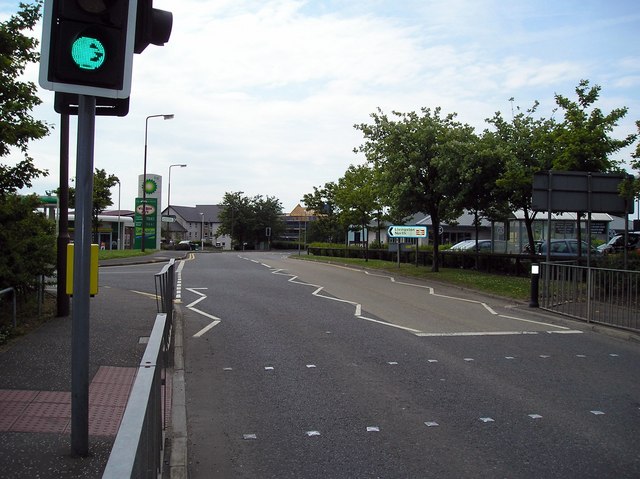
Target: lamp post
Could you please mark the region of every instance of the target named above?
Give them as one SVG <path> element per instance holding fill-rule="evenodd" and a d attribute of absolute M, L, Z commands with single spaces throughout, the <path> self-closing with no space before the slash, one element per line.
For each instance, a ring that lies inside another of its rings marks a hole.
<path fill-rule="evenodd" d="M 141 251 L 144 252 L 145 250 L 145 233 L 146 211 L 146 202 L 147 174 L 147 149 L 148 127 L 148 119 L 153 118 L 161 117 L 165 120 L 169 120 L 174 118 L 174 114 L 161 114 L 159 115 L 151 115 L 146 117 L 145 124 L 144 156 L 143 177 L 143 184 L 142 217 L 141 244 Z"/>
<path fill-rule="evenodd" d="M 205 250 L 204 249 L 204 213 L 202 212 L 200 213 L 201 219 L 201 251 Z"/>
<path fill-rule="evenodd" d="M 167 210 L 167 214 L 170 215 L 171 214 L 170 210 L 171 204 L 170 197 L 171 199 L 171 168 L 175 167 L 179 167 L 183 168 L 187 166 L 186 164 L 173 164 L 169 166 L 168 185 L 168 191 Z M 169 240 L 169 234 L 167 234 L 167 240 Z M 169 228 L 167 226 L 167 232 Z"/>

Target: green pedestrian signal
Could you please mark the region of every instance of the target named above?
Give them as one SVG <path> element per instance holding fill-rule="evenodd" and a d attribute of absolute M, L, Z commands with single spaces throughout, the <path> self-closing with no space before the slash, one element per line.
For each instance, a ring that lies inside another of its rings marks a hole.
<path fill-rule="evenodd" d="M 128 98 L 131 90 L 131 79 L 137 15 L 137 0 L 46 0 L 44 5 L 42 48 L 39 83 L 43 88 L 64 93 L 119 99 Z"/>
<path fill-rule="evenodd" d="M 140 53 L 150 44 L 161 46 L 168 41 L 171 33 L 173 17 L 171 12 L 153 8 L 153 0 L 44 0 L 42 47 L 40 61 L 39 83 L 43 88 L 63 94 L 83 95 L 120 100 L 128 98 L 131 90 L 133 53 Z"/>
<path fill-rule="evenodd" d="M 84 36 L 81 36 L 73 42 L 71 54 L 74 62 L 80 68 L 86 70 L 97 70 L 105 63 L 105 49 L 103 45 L 98 39 Z"/>

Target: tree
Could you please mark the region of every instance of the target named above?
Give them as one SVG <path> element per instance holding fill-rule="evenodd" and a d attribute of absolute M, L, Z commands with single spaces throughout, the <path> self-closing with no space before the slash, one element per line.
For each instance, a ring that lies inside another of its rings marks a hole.
<path fill-rule="evenodd" d="M 260 194 L 251 201 L 253 212 L 253 239 L 257 245 L 266 240 L 266 230 L 270 227 L 271 234 L 271 238 L 278 237 L 284 230 L 284 224 L 281 217 L 283 213 L 281 202 L 277 198 L 268 196 L 263 198 Z"/>
<path fill-rule="evenodd" d="M 39 275 L 51 275 L 55 261 L 55 249 L 54 224 L 35 211 L 39 203 L 35 196 L 17 197 L 18 190 L 32 185 L 32 180 L 48 173 L 37 168 L 28 154 L 29 141 L 40 139 L 48 134 L 48 126 L 43 122 L 35 120 L 29 112 L 42 101 L 36 96 L 36 86 L 31 82 L 19 81 L 28 63 L 36 63 L 39 57 L 36 40 L 23 34 L 27 30 L 32 30 L 40 17 L 41 1 L 34 4 L 20 4 L 20 10 L 6 21 L 0 23 L 0 158 L 9 155 L 12 148 L 17 148 L 25 157 L 14 166 L 0 164 L 0 248 L 0 289 L 7 287 L 26 288 L 35 286 Z"/>
<path fill-rule="evenodd" d="M 374 170 L 366 165 L 355 166 L 351 165 L 339 181 L 335 193 L 335 201 L 337 206 L 341 211 L 342 223 L 347 226 L 358 225 L 362 232 L 365 249 L 365 261 L 368 261 L 368 238 L 365 233 L 376 212 L 381 210 L 379 189 Z"/>
<path fill-rule="evenodd" d="M 48 134 L 49 128 L 44 122 L 36 120 L 31 116 L 31 110 L 42 102 L 37 96 L 37 86 L 32 82 L 23 82 L 18 80 L 24 72 L 27 64 L 39 62 L 39 54 L 36 49 L 38 44 L 37 40 L 22 33 L 27 30 L 33 30 L 40 17 L 42 2 L 38 1 L 33 4 L 20 4 L 20 10 L 6 21 L 0 23 L 0 157 L 6 157 L 10 152 L 12 147 L 18 148 L 25 158 L 14 166 L 0 165 L 0 197 L 16 192 L 22 188 L 31 186 L 32 179 L 48 174 L 45 170 L 37 169 L 28 153 L 28 145 L 30 141 L 42 138 Z"/>
<path fill-rule="evenodd" d="M 272 238 L 283 232 L 284 226 L 281 218 L 282 212 L 282 206 L 279 200 L 273 197 L 264 197 L 260 195 L 251 198 L 243 196 L 243 192 L 226 192 L 223 198 L 222 204 L 223 208 L 219 215 L 220 225 L 218 229 L 218 235 L 230 235 L 232 244 L 243 245 L 248 242 L 259 243 L 266 239 L 266 227 L 271 228 Z"/>
<path fill-rule="evenodd" d="M 461 152 L 459 169 L 461 181 L 460 197 L 461 205 L 475 217 L 473 223 L 476 229 L 476 251 L 478 246 L 479 227 L 483 218 L 495 221 L 504 220 L 508 215 L 508 203 L 503 190 L 497 188 L 496 183 L 504 168 L 503 159 L 495 136 L 487 131 L 480 137 L 471 136 Z"/>
<path fill-rule="evenodd" d="M 380 110 L 372 115 L 373 123 L 356 125 L 354 127 L 362 132 L 366 142 L 355 150 L 365 153 L 367 160 L 382 171 L 382 181 L 387 187 L 386 196 L 394 202 L 393 207 L 396 212 L 423 212 L 430 215 L 433 229 L 437 232 L 441 222 L 454 221 L 462 212 L 458 193 L 461 186 L 459 171 L 459 155 L 473 134 L 473 128 L 455 121 L 455 113 L 442 117 L 440 107 L 433 110 L 424 107 L 419 114 L 415 112 L 405 113 L 391 112 L 396 119 L 391 119 Z M 436 273 L 439 269 L 439 235 L 434 233 L 434 259 L 432 269 Z"/>
<path fill-rule="evenodd" d="M 92 206 L 92 225 L 96 234 L 99 224 L 98 216 L 108 207 L 113 205 L 111 189 L 119 183 L 119 178 L 113 174 L 109 174 L 103 169 L 95 168 L 93 189 Z M 69 187 L 69 204 L 70 208 L 76 208 L 76 199 L 75 195 L 76 191 L 74 187 Z M 60 188 L 53 191 L 56 196 L 60 196 Z"/>
<path fill-rule="evenodd" d="M 524 112 L 517 108 L 518 113 L 513 117 L 511 122 L 506 121 L 499 112 L 486 121 L 495 128 L 495 132 L 487 132 L 487 136 L 492 134 L 497 154 L 502 157 L 504 168 L 502 174 L 496 183 L 501 192 L 505 194 L 512 209 L 523 211 L 530 252 L 535 251 L 533 224 L 536 214 L 532 209 L 533 174 L 551 169 L 556 153 L 556 146 L 554 142 L 555 121 L 552 119 L 534 118 L 539 103 L 535 102 L 533 106 Z"/>
<path fill-rule="evenodd" d="M 620 161 L 615 160 L 611 155 L 632 144 L 637 138 L 637 134 L 631 134 L 620 140 L 611 137 L 611 133 L 620 120 L 626 116 L 628 109 L 624 107 L 615 109 L 606 115 L 598 108 L 594 106 L 599 98 L 601 87 L 597 85 L 589 87 L 589 80 L 581 80 L 575 90 L 577 97 L 577 101 L 572 101 L 560 94 L 555 95 L 556 102 L 564 114 L 564 121 L 558 125 L 554 138 L 559 150 L 553 165 L 555 170 L 591 172 L 621 172 Z M 583 212 L 577 212 L 577 238 L 580 243 L 582 234 L 580 222 Z M 580 247 L 577 254 L 581 255 Z"/>
<path fill-rule="evenodd" d="M 98 223 L 99 225 L 98 217 L 106 208 L 113 205 L 111 189 L 119 183 L 119 180 L 117 176 L 110 174 L 108 175 L 105 170 L 96 168 L 94 176 L 93 195 L 92 212 L 94 229 L 97 233 Z"/>
<path fill-rule="evenodd" d="M 340 227 L 338 215 L 339 211 L 336 205 L 335 194 L 337 187 L 336 182 L 327 182 L 323 187 L 313 187 L 314 192 L 303 195 L 302 201 L 308 210 L 314 211 L 317 219 L 309 225 L 309 233 L 310 242 L 317 241 L 331 243 L 342 243 L 344 240 L 344 230 Z"/>
<path fill-rule="evenodd" d="M 554 170 L 593 172 L 620 172 L 620 162 L 615 160 L 611 155 L 632 144 L 637 139 L 637 134 L 631 134 L 621 140 L 610 137 L 613 130 L 626 115 L 628 111 L 627 107 L 617 108 L 605 115 L 600 109 L 594 106 L 600 95 L 601 87 L 597 85 L 589 87 L 589 80 L 581 80 L 575 90 L 577 97 L 577 101 L 572 101 L 562 95 L 556 94 L 555 99 L 564 116 L 564 120 L 557 127 L 554 139 L 558 147 L 558 154 L 553 163 Z"/>
<path fill-rule="evenodd" d="M 18 289 L 36 287 L 40 275 L 50 276 L 55 268 L 55 224 L 49 220 L 42 214 L 35 211 L 39 202 L 35 195 L 23 197 L 15 195 L 9 195 L 0 200 L 0 252 L 0 290 L 10 286 Z"/>

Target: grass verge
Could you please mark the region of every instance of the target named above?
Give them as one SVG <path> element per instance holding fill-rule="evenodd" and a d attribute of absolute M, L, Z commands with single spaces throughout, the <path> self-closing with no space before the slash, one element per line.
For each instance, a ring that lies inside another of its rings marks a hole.
<path fill-rule="evenodd" d="M 472 270 L 441 268 L 438 273 L 433 273 L 429 267 L 418 267 L 408 264 L 400 264 L 399 268 L 396 264 L 380 260 L 370 260 L 366 262 L 362 259 L 315 256 L 308 255 L 291 257 L 309 261 L 327 262 L 345 264 L 387 272 L 391 274 L 441 282 L 482 292 L 520 301 L 527 301 L 530 297 L 530 279 L 528 278 L 485 273 Z"/>
<path fill-rule="evenodd" d="M 144 256 L 151 254 L 158 250 L 147 250 L 143 252 L 139 250 L 100 250 L 98 254 L 98 260 L 114 259 L 127 258 L 131 257 Z"/>

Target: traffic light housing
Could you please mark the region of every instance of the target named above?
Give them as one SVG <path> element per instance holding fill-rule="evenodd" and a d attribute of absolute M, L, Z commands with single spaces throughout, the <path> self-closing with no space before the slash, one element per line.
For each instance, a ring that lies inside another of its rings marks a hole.
<path fill-rule="evenodd" d="M 54 91 L 112 98 L 127 98 L 130 93 L 137 10 L 137 0 L 47 0 L 44 5 L 42 49 L 39 81 L 43 88 Z"/>
<path fill-rule="evenodd" d="M 150 44 L 161 46 L 169 40 L 172 28 L 173 17 L 171 12 L 153 8 L 153 0 L 138 0 L 135 41 L 134 48 L 135 53 L 142 53 L 146 47 Z"/>

